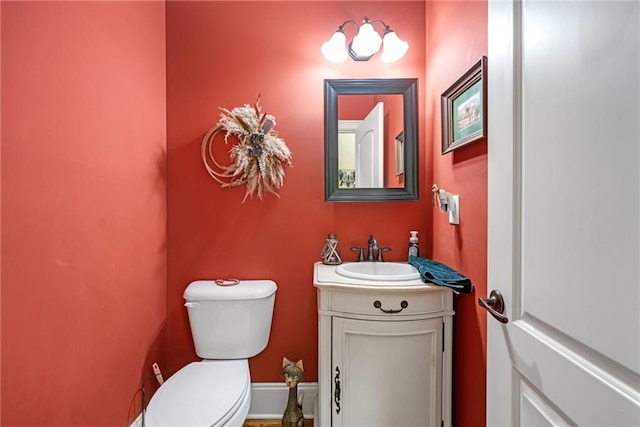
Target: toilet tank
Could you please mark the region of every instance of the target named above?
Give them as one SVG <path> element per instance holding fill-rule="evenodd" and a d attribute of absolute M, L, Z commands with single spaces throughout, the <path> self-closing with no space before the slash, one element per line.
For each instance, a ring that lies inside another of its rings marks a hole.
<path fill-rule="evenodd" d="M 263 351 L 269 340 L 277 284 L 270 280 L 246 280 L 232 286 L 222 286 L 211 280 L 199 280 L 189 284 L 183 295 L 185 300 L 196 354 L 203 359 L 242 359 L 252 357 Z"/>

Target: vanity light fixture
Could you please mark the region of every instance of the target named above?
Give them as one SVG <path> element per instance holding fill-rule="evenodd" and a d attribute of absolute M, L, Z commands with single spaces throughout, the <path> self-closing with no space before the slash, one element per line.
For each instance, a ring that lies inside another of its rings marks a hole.
<path fill-rule="evenodd" d="M 408 43 L 400 39 L 394 31 L 385 23 L 381 20 L 370 20 L 365 16 L 361 25 L 351 20 L 346 21 L 340 25 L 329 41 L 325 42 L 320 49 L 327 60 L 334 63 L 343 63 L 349 55 L 354 61 L 367 61 L 382 48 L 381 61 L 387 63 L 395 62 L 404 56 L 409 47 Z M 349 23 L 353 24 L 357 30 L 356 35 L 347 47 L 346 43 L 345 26 Z M 379 23 L 383 25 L 383 33 L 382 38 L 375 30 L 373 24 Z"/>

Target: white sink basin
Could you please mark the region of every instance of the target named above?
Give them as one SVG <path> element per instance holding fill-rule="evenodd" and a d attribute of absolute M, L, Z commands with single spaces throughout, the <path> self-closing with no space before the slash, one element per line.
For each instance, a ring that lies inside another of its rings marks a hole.
<path fill-rule="evenodd" d="M 405 281 L 419 279 L 419 272 L 411 265 L 407 263 L 385 262 L 355 262 L 342 264 L 337 267 L 335 271 L 338 275 L 349 278 L 376 281 Z"/>

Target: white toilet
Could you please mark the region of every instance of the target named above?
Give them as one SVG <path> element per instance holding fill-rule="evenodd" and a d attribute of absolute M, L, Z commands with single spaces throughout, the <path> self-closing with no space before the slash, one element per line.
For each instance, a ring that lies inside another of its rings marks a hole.
<path fill-rule="evenodd" d="M 257 355 L 265 348 L 269 339 L 277 284 L 269 280 L 247 280 L 231 286 L 218 285 L 215 281 L 193 281 L 186 289 L 184 293 L 196 354 L 205 360 L 188 364 L 173 375 L 158 389 L 150 401 L 145 414 L 145 427 L 239 427 L 243 425 L 249 410 L 251 395 L 251 383 L 248 358 Z"/>

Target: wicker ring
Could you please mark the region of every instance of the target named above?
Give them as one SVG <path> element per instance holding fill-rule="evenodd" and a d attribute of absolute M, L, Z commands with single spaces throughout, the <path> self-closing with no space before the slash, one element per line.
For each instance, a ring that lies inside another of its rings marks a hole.
<path fill-rule="evenodd" d="M 208 131 L 203 139 L 201 149 L 201 155 L 205 168 L 210 176 L 225 187 L 230 186 L 242 185 L 246 180 L 238 179 L 233 179 L 235 174 L 228 172 L 232 166 L 221 166 L 215 159 L 213 153 L 213 145 L 215 138 L 219 132 L 224 130 L 222 126 L 216 125 Z M 218 170 L 214 169 L 215 166 Z"/>

